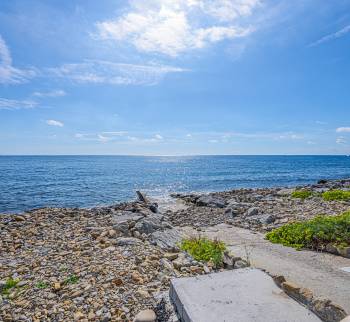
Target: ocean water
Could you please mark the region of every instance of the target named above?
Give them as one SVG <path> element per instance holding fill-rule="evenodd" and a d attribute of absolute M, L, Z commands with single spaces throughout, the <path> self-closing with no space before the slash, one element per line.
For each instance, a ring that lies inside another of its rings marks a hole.
<path fill-rule="evenodd" d="M 132 200 L 135 196 L 135 190 L 141 190 L 154 197 L 165 197 L 174 192 L 198 192 L 219 191 L 244 187 L 256 187 L 289 186 L 312 183 L 322 178 L 343 178 L 350 177 L 350 157 L 344 156 L 210 156 L 166 157 L 98 156 L 0 156 L 0 213 L 14 213 L 45 206 L 76 207 L 91 207 L 101 205 L 108 205 L 118 202 Z"/>

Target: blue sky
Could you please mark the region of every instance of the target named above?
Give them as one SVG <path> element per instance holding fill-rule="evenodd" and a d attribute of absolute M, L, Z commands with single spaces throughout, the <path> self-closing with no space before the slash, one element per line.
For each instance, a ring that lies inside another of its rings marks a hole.
<path fill-rule="evenodd" d="M 0 0 L 0 154 L 131 154 L 154 155 L 221 154 L 350 154 L 350 0 L 216 0 L 156 0 L 104 1 L 82 0 L 69 1 L 49 0 Z"/>

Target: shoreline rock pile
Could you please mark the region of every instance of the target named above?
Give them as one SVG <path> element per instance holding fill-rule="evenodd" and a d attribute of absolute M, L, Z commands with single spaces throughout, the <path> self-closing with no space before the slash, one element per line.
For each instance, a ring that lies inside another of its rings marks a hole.
<path fill-rule="evenodd" d="M 47 208 L 35 210 L 19 215 L 5 215 L 0 218 L 0 320 L 5 322 L 16 321 L 118 321 L 143 321 L 141 317 L 150 316 L 150 310 L 167 317 L 167 321 L 177 321 L 177 317 L 170 304 L 167 295 L 171 278 L 207 274 L 213 271 L 214 267 L 195 260 L 186 253 L 180 251 L 176 246 L 183 236 L 168 222 L 166 217 L 158 212 L 156 205 L 143 202 L 132 202 L 109 207 L 91 209 Z M 227 268 L 232 269 L 235 263 L 230 254 L 226 254 Z M 9 287 L 9 281 L 14 285 Z"/>
<path fill-rule="evenodd" d="M 183 201 L 189 207 L 176 211 L 168 211 L 166 214 L 170 222 L 176 226 L 185 226 L 202 227 L 213 226 L 224 222 L 236 226 L 256 231 L 266 232 L 279 227 L 289 222 L 309 219 L 320 214 L 329 215 L 338 215 L 350 209 L 350 201 L 326 201 L 315 194 L 334 189 L 350 190 L 350 179 L 348 180 L 340 180 L 328 181 L 322 180 L 317 184 L 304 186 L 300 186 L 295 188 L 269 188 L 247 189 L 238 189 L 230 191 L 211 193 L 207 195 L 185 194 L 173 194 L 173 197 L 177 198 Z M 308 189 L 316 195 L 305 200 L 294 198 L 290 195 L 297 189 Z"/>

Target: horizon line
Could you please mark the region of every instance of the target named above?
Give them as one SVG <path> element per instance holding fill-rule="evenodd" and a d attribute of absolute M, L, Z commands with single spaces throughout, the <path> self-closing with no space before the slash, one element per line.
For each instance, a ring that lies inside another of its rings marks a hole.
<path fill-rule="evenodd" d="M 0 157 L 19 157 L 23 156 L 23 157 L 27 156 L 31 157 L 42 156 L 108 156 L 131 157 L 192 157 L 213 156 L 342 156 L 349 157 L 350 154 L 173 154 L 175 155 L 167 154 L 162 155 L 154 154 L 156 155 L 146 154 L 0 154 Z"/>

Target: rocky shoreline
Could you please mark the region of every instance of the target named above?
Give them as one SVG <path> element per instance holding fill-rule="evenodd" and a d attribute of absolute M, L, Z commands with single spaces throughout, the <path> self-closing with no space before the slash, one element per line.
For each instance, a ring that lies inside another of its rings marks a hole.
<path fill-rule="evenodd" d="M 320 214 L 335 215 L 350 209 L 350 203 L 345 201 L 326 202 L 317 196 L 303 200 L 291 198 L 292 189 L 267 188 L 263 189 L 241 189 L 204 195 L 173 195 L 186 205 L 178 209 L 160 212 L 156 203 L 139 201 L 92 209 L 49 208 L 39 209 L 16 215 L 0 215 L 0 321 L 142 321 L 142 314 L 155 314 L 157 321 L 178 321 L 167 296 L 170 278 L 210 273 L 215 269 L 212 264 L 198 262 L 178 249 L 177 244 L 182 237 L 179 227 L 192 226 L 200 232 L 201 228 L 223 223 L 258 231 L 265 232 L 294 220 L 304 220 Z M 311 191 L 320 192 L 332 189 L 350 189 L 350 180 L 335 180 L 307 186 Z M 225 266 L 220 270 L 244 267 L 249 263 L 228 253 L 225 256 Z M 15 281 L 16 285 L 5 292 L 7 279 Z"/>

